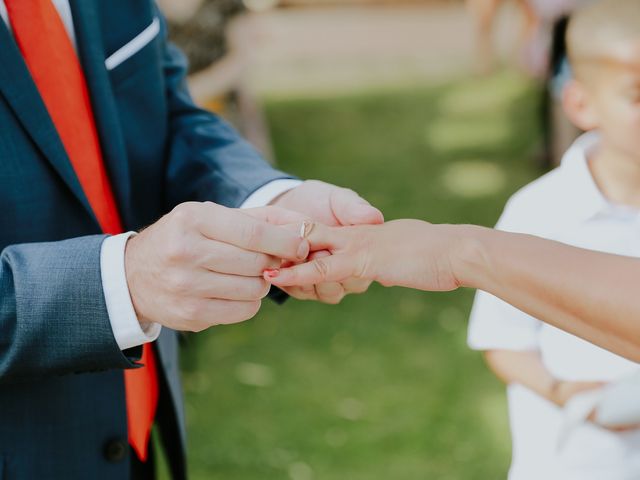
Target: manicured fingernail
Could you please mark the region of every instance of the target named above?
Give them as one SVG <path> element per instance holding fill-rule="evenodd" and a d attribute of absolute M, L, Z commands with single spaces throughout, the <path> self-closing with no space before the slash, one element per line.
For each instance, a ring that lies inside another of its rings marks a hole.
<path fill-rule="evenodd" d="M 299 247 L 297 251 L 297 258 L 301 260 L 302 260 L 306 259 L 309 253 L 309 248 L 310 250 L 309 243 L 306 241 L 302 241 L 299 246 Z"/>
<path fill-rule="evenodd" d="M 271 279 L 276 278 L 280 273 L 281 272 L 277 269 L 269 269 L 264 271 L 265 276 Z"/>

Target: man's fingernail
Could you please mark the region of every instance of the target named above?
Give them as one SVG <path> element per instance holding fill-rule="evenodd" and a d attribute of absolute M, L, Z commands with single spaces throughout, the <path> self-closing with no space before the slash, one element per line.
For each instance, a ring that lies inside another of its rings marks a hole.
<path fill-rule="evenodd" d="M 277 269 L 269 269 L 264 271 L 265 276 L 271 279 L 276 278 L 280 273 L 281 272 Z"/>
<path fill-rule="evenodd" d="M 359 205 L 354 208 L 355 214 L 361 217 L 365 217 L 371 220 L 375 220 L 380 221 L 384 218 L 380 210 L 370 205 Z"/>
<path fill-rule="evenodd" d="M 377 212 L 378 210 L 374 207 L 370 205 L 366 204 L 359 204 L 355 206 L 354 207 L 354 212 L 361 215 L 365 215 Z"/>
<path fill-rule="evenodd" d="M 297 253 L 297 258 L 302 260 L 307 258 L 307 257 L 309 253 L 310 246 L 309 248 L 309 244 L 306 240 L 301 242 L 298 248 Z"/>

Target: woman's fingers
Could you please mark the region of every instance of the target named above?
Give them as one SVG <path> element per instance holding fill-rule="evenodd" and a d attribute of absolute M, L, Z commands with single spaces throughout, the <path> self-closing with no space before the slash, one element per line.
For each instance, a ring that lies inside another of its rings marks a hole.
<path fill-rule="evenodd" d="M 264 271 L 264 278 L 273 284 L 282 287 L 319 285 L 325 283 L 341 283 L 353 277 L 357 277 L 358 272 L 362 270 L 359 266 L 361 254 L 339 253 L 354 249 L 353 243 L 356 238 L 357 233 L 355 229 L 360 227 L 328 227 L 319 223 L 303 223 L 298 226 L 301 235 L 308 240 L 311 250 L 315 251 L 306 263 L 295 265 L 288 268 L 272 269 Z M 329 298 L 331 303 L 335 303 L 346 294 L 345 289 L 341 285 L 340 290 L 335 286 L 324 287 L 318 294 Z"/>
<path fill-rule="evenodd" d="M 324 250 L 334 250 L 343 246 L 345 242 L 346 236 L 345 227 L 329 227 L 321 223 L 312 222 L 296 223 L 288 227 L 297 231 L 299 235 L 304 237 L 308 240 L 311 252 L 316 252 Z"/>
<path fill-rule="evenodd" d="M 323 303 L 332 304 L 339 304 L 346 294 L 345 289 L 341 283 L 337 282 L 326 282 L 315 285 L 314 289 L 317 299 Z M 325 250 L 314 252 L 308 258 L 312 261 L 321 258 L 326 258 L 331 256 L 331 253 Z"/>
<path fill-rule="evenodd" d="M 300 300 L 312 300 L 319 301 L 330 304 L 338 304 L 345 296 L 346 292 L 341 283 L 335 282 L 329 282 L 316 285 L 280 287 L 291 296 Z M 308 260 L 312 261 L 318 258 L 325 258 L 331 256 L 330 252 L 323 250 L 311 253 Z M 284 262 L 280 268 L 283 269 L 290 268 L 297 263 L 289 262 Z"/>
<path fill-rule="evenodd" d="M 266 270 L 263 277 L 268 281 L 277 286 L 308 286 L 315 285 L 326 282 L 340 282 L 354 275 L 357 270 L 356 260 L 352 255 L 338 254 L 320 258 L 316 258 L 308 262 L 283 269 L 275 270 Z"/>
<path fill-rule="evenodd" d="M 305 300 L 317 301 L 318 297 L 314 286 L 307 286 L 303 287 L 295 286 L 288 287 L 282 287 L 280 288 L 290 296 L 298 300 Z"/>
<path fill-rule="evenodd" d="M 367 291 L 372 282 L 371 280 L 358 278 L 350 278 L 341 283 L 345 291 L 345 294 L 358 294 L 363 293 Z"/>
<path fill-rule="evenodd" d="M 328 304 L 336 305 L 340 303 L 346 294 L 345 290 L 340 282 L 326 282 L 324 283 L 318 284 L 314 287 L 318 298 L 321 302 Z"/>

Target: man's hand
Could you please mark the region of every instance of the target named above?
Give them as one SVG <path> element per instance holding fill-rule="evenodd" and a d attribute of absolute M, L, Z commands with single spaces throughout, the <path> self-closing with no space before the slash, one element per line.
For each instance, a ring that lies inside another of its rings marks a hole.
<path fill-rule="evenodd" d="M 353 191 L 318 181 L 311 180 L 285 193 L 276 199 L 272 204 L 300 213 L 316 222 L 331 226 L 342 226 L 372 224 L 380 224 L 384 222 L 383 214 Z M 297 286 L 282 288 L 289 294 L 295 298 L 309 300 L 318 300 L 328 303 L 335 304 L 340 302 L 347 293 L 361 293 L 367 290 L 371 282 L 363 279 L 350 278 L 340 283 L 336 282 L 325 282 L 310 286 Z M 330 252 L 324 251 L 311 252 L 309 260 L 314 260 L 328 256 Z"/>
<path fill-rule="evenodd" d="M 231 209 L 209 202 L 202 203 L 190 202 L 179 205 L 157 222 L 129 240 L 125 253 L 125 269 L 132 301 L 140 323 L 155 322 L 177 330 L 199 331 L 217 324 L 232 324 L 252 318 L 259 311 L 261 300 L 269 292 L 269 285 L 262 277 L 263 270 L 280 266 L 281 260 L 298 261 L 308 258 L 309 244 L 296 233 L 276 225 L 300 221 L 300 215 L 275 207 L 247 211 Z"/>

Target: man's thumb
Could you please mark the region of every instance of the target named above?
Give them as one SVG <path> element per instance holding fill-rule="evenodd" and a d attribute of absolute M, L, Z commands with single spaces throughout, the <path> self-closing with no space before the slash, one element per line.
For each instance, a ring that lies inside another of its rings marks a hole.
<path fill-rule="evenodd" d="M 299 224 L 305 221 L 311 220 L 307 216 L 298 212 L 275 206 L 268 206 L 266 207 L 262 207 L 246 209 L 242 210 L 242 212 L 248 215 L 274 225 L 278 225 Z"/>
<path fill-rule="evenodd" d="M 348 189 L 340 189 L 332 194 L 331 199 L 331 206 L 333 214 L 341 225 L 384 224 L 384 217 L 381 211 L 371 205 L 353 191 Z"/>

